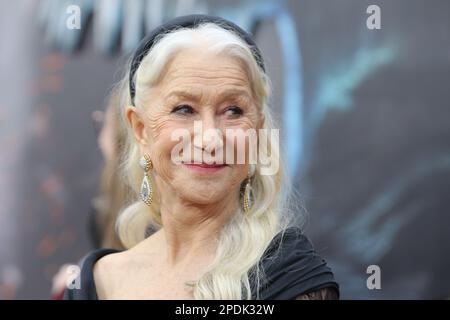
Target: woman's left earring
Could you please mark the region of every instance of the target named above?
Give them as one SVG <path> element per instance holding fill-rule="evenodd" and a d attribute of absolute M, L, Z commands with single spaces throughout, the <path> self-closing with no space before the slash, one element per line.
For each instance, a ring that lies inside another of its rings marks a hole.
<path fill-rule="evenodd" d="M 153 194 L 153 187 L 151 181 L 150 174 L 149 176 L 148 172 L 153 169 L 152 161 L 151 160 L 148 154 L 145 154 L 140 160 L 139 164 L 144 171 L 144 175 L 141 186 L 140 193 L 141 200 L 145 203 L 150 206 L 152 202 Z"/>
<path fill-rule="evenodd" d="M 253 193 L 251 185 L 251 178 L 254 174 L 255 170 L 255 166 L 251 164 L 251 168 L 249 171 L 245 187 L 243 203 L 244 208 L 244 212 L 247 213 L 249 212 L 253 205 L 253 199 L 254 201 Z"/>

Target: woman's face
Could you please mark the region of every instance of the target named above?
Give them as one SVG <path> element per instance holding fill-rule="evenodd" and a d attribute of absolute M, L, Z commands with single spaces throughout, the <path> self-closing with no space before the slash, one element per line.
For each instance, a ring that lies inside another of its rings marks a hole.
<path fill-rule="evenodd" d="M 177 54 L 167 66 L 159 83 L 150 89 L 148 101 L 141 116 L 142 124 L 141 152 L 149 154 L 153 162 L 155 179 L 159 190 L 173 193 L 185 200 L 200 204 L 216 203 L 231 196 L 238 196 L 241 183 L 246 178 L 248 171 L 248 164 L 237 163 L 237 157 L 226 159 L 226 148 L 233 146 L 235 155 L 246 150 L 248 144 L 233 143 L 235 138 L 226 135 L 226 130 L 231 130 L 239 136 L 248 129 L 261 129 L 262 123 L 252 92 L 247 74 L 237 59 L 221 55 L 212 54 L 206 50 L 198 49 L 186 49 Z M 224 154 L 220 161 L 225 165 L 205 167 L 207 161 L 205 156 L 216 156 L 220 153 Z M 184 163 L 177 163 L 173 157 L 174 147 L 179 149 L 182 144 L 184 149 L 176 153 L 183 157 Z M 181 145 L 179 134 L 176 140 L 172 135 L 176 132 L 187 133 Z"/>

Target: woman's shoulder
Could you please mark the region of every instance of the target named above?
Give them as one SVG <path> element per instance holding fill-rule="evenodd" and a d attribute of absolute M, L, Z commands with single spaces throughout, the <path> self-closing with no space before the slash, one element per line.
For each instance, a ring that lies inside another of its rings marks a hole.
<path fill-rule="evenodd" d="M 290 227 L 277 234 L 272 241 L 261 260 L 260 267 L 261 265 L 265 275 L 265 279 L 259 290 L 259 299 L 276 299 L 289 300 L 312 294 L 317 292 L 321 292 L 325 289 L 332 292 L 337 299 L 339 296 L 339 286 L 335 279 L 332 271 L 325 259 L 316 252 L 311 242 L 299 227 Z"/>
<path fill-rule="evenodd" d="M 118 261 L 117 257 L 124 253 L 120 250 L 116 249 L 108 249 L 104 248 L 91 251 L 81 260 L 80 265 L 81 265 L 80 272 L 77 279 L 72 284 L 70 288 L 66 288 L 64 296 L 64 299 L 69 300 L 94 300 L 98 299 L 96 282 L 101 285 L 99 282 L 103 282 L 101 278 L 107 277 L 107 273 L 116 268 L 109 268 L 110 265 Z M 94 270 L 99 270 L 95 275 L 102 275 L 99 277 L 94 275 Z"/>

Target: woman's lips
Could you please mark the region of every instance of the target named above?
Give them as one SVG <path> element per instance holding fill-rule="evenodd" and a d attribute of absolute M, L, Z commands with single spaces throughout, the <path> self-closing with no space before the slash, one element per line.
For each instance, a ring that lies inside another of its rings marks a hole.
<path fill-rule="evenodd" d="M 184 164 L 188 169 L 201 173 L 214 173 L 226 167 L 228 165 L 222 164 L 216 164 L 208 165 L 210 164 L 201 163 L 197 164 L 193 163 L 194 164 Z"/>

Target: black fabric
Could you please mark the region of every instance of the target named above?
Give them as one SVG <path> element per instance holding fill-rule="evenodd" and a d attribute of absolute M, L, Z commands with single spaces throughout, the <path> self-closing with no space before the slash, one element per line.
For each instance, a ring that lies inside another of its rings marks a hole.
<path fill-rule="evenodd" d="M 256 284 L 251 282 L 252 292 L 252 298 L 257 300 L 256 293 L 259 292 L 259 300 L 289 300 L 294 299 L 300 295 L 310 293 L 325 288 L 330 288 L 334 289 L 339 297 L 339 285 L 335 280 L 332 272 L 323 258 L 317 254 L 308 238 L 303 234 L 299 228 L 289 228 L 282 234 L 278 234 L 274 239 L 261 260 L 260 264 L 265 274 L 265 278 L 260 285 L 259 290 L 256 289 Z"/>
<path fill-rule="evenodd" d="M 161 34 L 165 34 L 173 30 L 184 27 L 194 27 L 206 22 L 210 22 L 215 23 L 227 29 L 232 31 L 246 41 L 250 48 L 260 68 L 265 71 L 264 63 L 260 51 L 251 36 L 251 35 L 235 24 L 229 21 L 219 17 L 208 15 L 194 14 L 192 15 L 182 16 L 172 19 L 151 31 L 140 43 L 134 53 L 130 67 L 129 82 L 130 97 L 132 105 L 134 105 L 135 89 L 134 76 L 141 62 L 153 45 L 157 37 Z"/>
<path fill-rule="evenodd" d="M 98 300 L 93 274 L 93 268 L 95 263 L 104 256 L 110 254 L 120 252 L 120 250 L 114 249 L 96 249 L 83 258 L 81 262 L 80 283 L 80 288 L 66 289 L 64 293 L 64 300 Z"/>
<path fill-rule="evenodd" d="M 259 300 L 289 300 L 297 298 L 299 295 L 306 294 L 325 288 L 330 288 L 336 291 L 338 297 L 339 295 L 339 285 L 335 280 L 331 269 L 327 266 L 326 261 L 317 254 L 307 237 L 297 228 L 289 228 L 282 234 L 278 234 L 271 243 L 260 262 L 260 266 L 264 269 L 265 275 L 265 279 L 260 285 L 258 290 L 256 285 L 250 275 L 250 280 L 252 292 L 252 299 L 257 299 L 257 290 L 259 293 Z M 80 277 L 81 289 L 67 289 L 64 295 L 64 299 L 69 300 L 97 300 L 97 295 L 93 275 L 93 269 L 94 265 L 99 259 L 108 254 L 115 253 L 121 251 L 114 249 L 99 249 L 90 253 L 83 259 Z"/>

